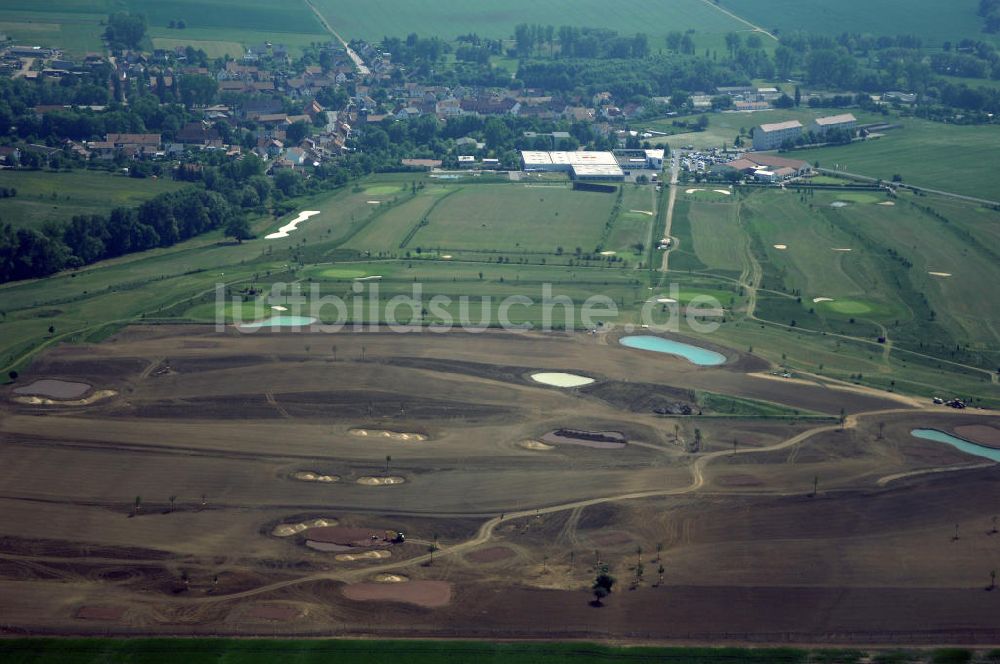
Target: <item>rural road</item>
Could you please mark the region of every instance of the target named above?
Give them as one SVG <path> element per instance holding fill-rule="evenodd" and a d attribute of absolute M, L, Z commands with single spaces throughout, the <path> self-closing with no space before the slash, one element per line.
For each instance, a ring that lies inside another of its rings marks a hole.
<path fill-rule="evenodd" d="M 778 37 L 759 26 L 758 26 L 739 16 L 723 8 L 717 2 L 713 2 L 710 0 L 701 0 L 707 5 L 737 21 L 749 27 L 754 31 L 763 34 L 776 41 L 778 41 Z"/>
<path fill-rule="evenodd" d="M 1000 206 L 1000 202 L 934 189 L 897 182 L 899 183 L 890 183 L 895 187 L 907 189 L 914 191 L 923 192 L 940 195 L 966 201 L 994 206 Z M 835 176 L 846 176 L 853 179 L 870 182 L 889 182 L 889 180 L 882 178 L 877 178 L 849 172 L 822 168 L 819 168 L 818 171 L 823 174 Z"/>
<path fill-rule="evenodd" d="M 673 154 L 671 160 L 671 174 L 669 184 L 669 192 L 664 224 L 663 239 L 667 239 L 671 237 L 671 230 L 678 185 L 681 154 Z M 673 242 L 671 247 L 663 251 L 663 256 L 660 271 L 664 273 L 668 272 L 669 255 L 676 247 L 676 242 Z"/>
<path fill-rule="evenodd" d="M 336 40 L 340 42 L 353 62 L 362 76 L 368 76 L 371 72 L 362 59 L 354 50 L 350 48 L 346 40 L 340 34 L 335 31 L 325 18 L 313 4 L 310 0 L 305 0 L 306 4 L 316 17 L 321 24 Z"/>

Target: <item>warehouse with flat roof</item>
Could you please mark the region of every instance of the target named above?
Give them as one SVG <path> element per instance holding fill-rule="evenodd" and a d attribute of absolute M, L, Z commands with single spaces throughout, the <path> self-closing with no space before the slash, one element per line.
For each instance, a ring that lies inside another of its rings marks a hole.
<path fill-rule="evenodd" d="M 620 167 L 617 158 L 610 152 L 588 151 L 555 151 L 551 152 L 537 151 L 521 151 L 522 169 L 527 172 L 566 172 L 574 179 L 605 181 L 624 181 L 624 173 Z"/>

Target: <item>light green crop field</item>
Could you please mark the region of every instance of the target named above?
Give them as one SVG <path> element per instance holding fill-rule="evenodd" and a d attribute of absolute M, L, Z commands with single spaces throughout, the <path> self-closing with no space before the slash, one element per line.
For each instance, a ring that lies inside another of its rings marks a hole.
<path fill-rule="evenodd" d="M 452 250 L 519 251 L 556 253 L 559 246 L 567 254 L 575 252 L 576 246 L 585 252 L 592 251 L 600 242 L 604 226 L 608 221 L 615 202 L 615 194 L 575 191 L 568 187 L 534 187 L 516 184 L 462 186 L 440 200 L 427 217 L 427 224 L 418 229 L 407 247 L 448 251 Z"/>
<path fill-rule="evenodd" d="M 903 128 L 886 131 L 882 138 L 852 145 L 796 151 L 788 156 L 813 162 L 818 160 L 823 168 L 837 167 L 847 172 L 889 180 L 895 174 L 900 174 L 906 183 L 1000 202 L 1000 181 L 988 165 L 996 162 L 997 147 L 1000 143 L 1000 125 L 962 126 L 938 123 L 914 118 L 898 119 Z"/>
<path fill-rule="evenodd" d="M 47 221 L 65 221 L 76 215 L 105 213 L 115 207 L 132 207 L 159 194 L 184 188 L 185 184 L 168 178 L 132 178 L 116 173 L 77 170 L 68 172 L 2 170 L 0 174 L 0 187 L 17 189 L 17 196 L 10 198 L 0 198 L 0 220 L 16 227 L 39 227 Z"/>
<path fill-rule="evenodd" d="M 607 4 L 598 0 L 550 0 L 546 2 L 527 0 L 480 0 L 476 2 L 455 3 L 444 0 L 376 0 L 363 4 L 340 0 L 317 0 L 315 4 L 336 31 L 346 39 L 380 40 L 384 36 L 404 37 L 409 33 L 453 39 L 459 35 L 474 32 L 482 37 L 507 38 L 513 35 L 514 27 L 522 23 L 547 25 L 609 28 L 622 34 L 647 33 L 650 37 L 650 45 L 654 52 L 663 46 L 663 36 L 672 31 L 696 30 L 695 38 L 700 48 L 709 47 L 708 43 L 698 43 L 707 33 L 721 36 L 727 32 L 747 29 L 745 25 L 701 0 L 655 0 L 643 3 L 632 0 L 618 4 L 611 10 Z"/>
<path fill-rule="evenodd" d="M 765 29 L 789 32 L 798 30 L 817 34 L 838 35 L 844 32 L 893 35 L 912 34 L 922 37 L 927 44 L 937 45 L 946 40 L 955 41 L 975 35 L 981 38 L 982 21 L 976 14 L 979 0 L 880 0 L 874 3 L 869 0 L 841 0 L 837 2 L 802 2 L 798 0 L 726 0 L 725 5 L 727 9 Z"/>

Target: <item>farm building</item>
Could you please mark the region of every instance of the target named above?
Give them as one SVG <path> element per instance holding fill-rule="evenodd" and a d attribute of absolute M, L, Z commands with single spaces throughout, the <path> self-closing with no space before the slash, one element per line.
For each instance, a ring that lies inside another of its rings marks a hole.
<path fill-rule="evenodd" d="M 810 131 L 818 135 L 824 135 L 828 130 L 835 129 L 841 129 L 853 132 L 858 122 L 853 114 L 847 113 L 837 115 L 824 117 L 815 119 L 810 127 Z"/>
<path fill-rule="evenodd" d="M 771 150 L 779 148 L 786 141 L 795 141 L 802 133 L 803 125 L 799 122 L 794 120 L 779 123 L 765 124 L 755 127 L 753 135 L 753 150 Z"/>

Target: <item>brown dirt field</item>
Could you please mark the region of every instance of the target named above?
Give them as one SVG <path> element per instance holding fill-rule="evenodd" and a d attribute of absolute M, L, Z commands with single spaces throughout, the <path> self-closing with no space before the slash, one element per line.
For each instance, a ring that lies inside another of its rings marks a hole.
<path fill-rule="evenodd" d="M 954 433 L 960 437 L 975 442 L 984 446 L 1000 449 L 1000 428 L 992 426 L 975 424 L 977 425 L 965 425 L 954 427 Z"/>
<path fill-rule="evenodd" d="M 246 619 L 281 622 L 287 622 L 294 621 L 302 615 L 302 610 L 294 606 L 284 605 L 255 605 L 246 611 L 243 615 Z"/>
<path fill-rule="evenodd" d="M 478 563 L 491 563 L 509 559 L 516 555 L 514 551 L 506 547 L 500 546 L 496 546 L 475 551 L 465 555 L 465 558 L 471 562 Z"/>
<path fill-rule="evenodd" d="M 308 531 L 309 540 L 355 547 L 377 547 L 388 546 L 392 543 L 387 538 L 388 532 L 384 529 L 377 529 L 341 526 L 328 526 L 324 527 L 313 528 Z"/>
<path fill-rule="evenodd" d="M 760 360 L 729 350 L 730 364 L 700 369 L 667 356 L 653 357 L 586 334 L 359 334 L 319 335 L 215 333 L 209 326 L 129 326 L 103 344 L 54 346 L 24 370 L 23 382 L 56 377 L 115 389 L 120 396 L 70 408 L 15 403 L 12 386 L 0 390 L 0 625 L 22 633 L 80 634 L 329 635 L 395 636 L 858 643 L 1000 643 L 995 593 L 982 592 L 996 563 L 996 538 L 989 536 L 991 505 L 1000 504 L 1000 467 L 908 433 L 915 426 L 947 430 L 1000 424 L 996 415 L 908 406 L 889 396 L 751 376 L 765 368 Z M 849 416 L 845 431 L 827 421 L 657 415 L 654 408 L 681 402 L 699 389 Z M 561 428 L 620 432 L 633 443 L 616 451 L 561 445 L 540 453 L 518 444 Z M 582 372 L 603 381 L 589 390 L 552 390 L 524 378 L 538 370 Z M 344 547 L 373 534 L 369 525 L 406 533 L 406 544 L 339 553 L 314 550 L 302 542 Z M 599 611 L 589 606 L 595 548 L 621 584 Z M 303 617 L 242 622 L 239 607 L 310 607 Z M 357 477 L 379 476 L 391 454 L 391 471 L 407 481 L 384 490 L 356 484 Z M 468 564 L 499 549 L 512 551 L 525 573 L 512 576 L 506 564 Z M 78 620 L 78 607 L 121 607 L 121 620 Z M 421 433 L 427 439 L 412 445 L 381 435 L 358 438 L 357 430 Z M 288 480 L 305 468 L 344 478 L 333 485 Z M 332 514 L 339 524 L 329 531 L 295 528 Z M 646 576 L 629 592 L 640 548 Z M 334 342 L 341 358 L 368 358 L 333 360 L 318 349 Z M 703 436 L 699 453 L 686 451 L 697 427 Z M 652 587 L 660 555 L 666 570 L 662 586 Z M 374 583 L 382 574 L 409 577 L 407 583 Z M 132 517 L 136 495 L 143 509 Z"/>
<path fill-rule="evenodd" d="M 83 396 L 93 387 L 88 383 L 72 382 L 54 379 L 39 379 L 28 385 L 13 388 L 13 393 L 21 395 L 33 395 L 62 400 L 76 399 Z"/>
<path fill-rule="evenodd" d="M 123 607 L 109 606 L 83 606 L 76 611 L 75 618 L 82 620 L 109 621 L 117 621 L 121 620 L 127 610 Z"/>
<path fill-rule="evenodd" d="M 344 597 L 356 601 L 388 601 L 405 603 L 430 608 L 437 608 L 445 606 L 450 603 L 452 596 L 452 585 L 444 581 L 412 581 L 403 584 L 363 583 L 352 584 L 345 586 L 343 590 Z"/>

